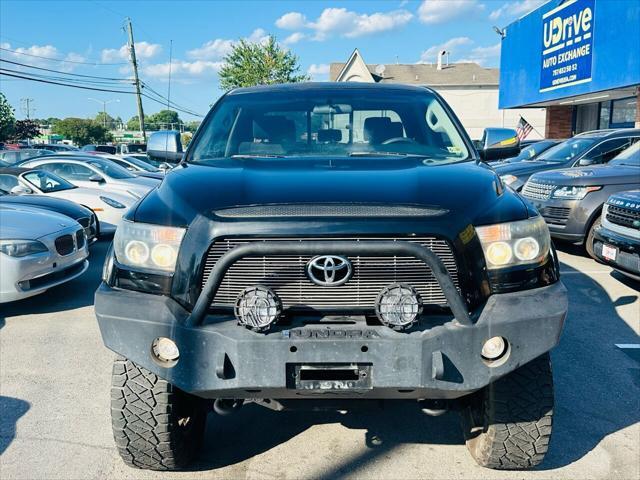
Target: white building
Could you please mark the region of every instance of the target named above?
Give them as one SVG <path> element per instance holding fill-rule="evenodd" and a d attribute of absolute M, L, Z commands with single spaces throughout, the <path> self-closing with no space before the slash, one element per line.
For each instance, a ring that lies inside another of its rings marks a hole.
<path fill-rule="evenodd" d="M 346 63 L 332 63 L 330 67 L 330 80 L 376 83 L 399 83 L 429 86 L 439 93 L 453 109 L 472 139 L 480 139 L 485 127 L 498 127 L 515 128 L 521 116 L 535 128 L 529 135 L 528 139 L 540 138 L 545 129 L 546 108 L 530 108 L 502 110 L 498 109 L 499 69 L 482 67 L 475 63 L 445 63 L 441 55 L 440 69 L 437 64 L 407 64 L 367 65 L 356 48 Z"/>

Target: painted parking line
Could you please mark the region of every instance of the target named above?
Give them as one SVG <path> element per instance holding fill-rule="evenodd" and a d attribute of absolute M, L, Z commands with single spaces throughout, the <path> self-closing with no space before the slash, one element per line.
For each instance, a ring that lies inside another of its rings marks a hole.
<path fill-rule="evenodd" d="M 561 275 L 584 274 L 607 274 L 611 273 L 612 270 L 603 270 L 591 271 L 587 270 L 573 271 L 564 271 L 560 270 Z"/>

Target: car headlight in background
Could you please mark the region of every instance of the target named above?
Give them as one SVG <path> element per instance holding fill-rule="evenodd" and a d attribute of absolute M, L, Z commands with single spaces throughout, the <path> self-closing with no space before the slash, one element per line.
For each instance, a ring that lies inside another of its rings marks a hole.
<path fill-rule="evenodd" d="M 501 175 L 500 178 L 504 184 L 509 186 L 510 185 L 517 181 L 518 179 L 516 176 L 512 175 Z"/>
<path fill-rule="evenodd" d="M 122 265 L 135 269 L 155 271 L 166 273 L 172 273 L 175 269 L 179 248 L 186 230 L 182 228 L 164 226 L 126 221 L 122 221 L 115 233 L 113 244 L 116 259 Z"/>
<path fill-rule="evenodd" d="M 123 209 L 127 206 L 119 202 L 108 197 L 100 196 L 100 200 L 112 207 L 118 209 Z"/>
<path fill-rule="evenodd" d="M 550 248 L 550 237 L 547 225 L 541 215 L 524 220 L 486 226 L 475 227 L 483 249 L 488 269 L 496 269 L 522 265 L 539 263 L 546 258 Z"/>
<path fill-rule="evenodd" d="M 41 242 L 34 240 L 23 240 L 17 239 L 15 240 L 0 240 L 0 252 L 12 257 L 22 257 L 38 253 L 47 252 L 48 248 Z"/>
<path fill-rule="evenodd" d="M 553 192 L 553 198 L 562 199 L 582 200 L 589 192 L 600 190 L 603 187 L 599 186 L 565 186 L 561 187 L 557 187 Z"/>

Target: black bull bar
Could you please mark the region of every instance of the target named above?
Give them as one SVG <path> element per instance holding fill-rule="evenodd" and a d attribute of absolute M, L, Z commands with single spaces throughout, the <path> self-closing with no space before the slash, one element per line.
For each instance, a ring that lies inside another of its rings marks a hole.
<path fill-rule="evenodd" d="M 186 326 L 200 326 L 227 272 L 235 262 L 247 257 L 255 257 L 271 255 L 318 255 L 329 254 L 351 256 L 363 255 L 375 257 L 394 256 L 406 256 L 413 257 L 422 261 L 430 268 L 436 280 L 439 284 L 450 308 L 456 320 L 463 325 L 473 325 L 465 302 L 450 276 L 445 266 L 438 256 L 429 249 L 421 245 L 404 241 L 365 240 L 356 242 L 352 241 L 325 241 L 321 240 L 303 241 L 265 241 L 250 243 L 233 248 L 220 257 L 213 268 L 200 294 L 190 315 L 186 320 Z"/>

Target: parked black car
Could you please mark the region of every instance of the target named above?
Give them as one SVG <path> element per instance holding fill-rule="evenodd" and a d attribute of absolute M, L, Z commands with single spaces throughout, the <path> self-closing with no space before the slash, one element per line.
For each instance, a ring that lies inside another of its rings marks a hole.
<path fill-rule="evenodd" d="M 31 148 L 38 149 L 42 149 L 55 152 L 71 152 L 75 151 L 76 152 L 80 150 L 77 147 L 61 143 L 55 144 L 35 144 L 31 145 Z"/>
<path fill-rule="evenodd" d="M 611 266 L 621 273 L 640 282 L 640 189 L 612 195 L 607 201 L 602 212 L 601 226 L 595 230 L 592 249 L 597 259 Z"/>
<path fill-rule="evenodd" d="M 79 150 L 86 152 L 100 152 L 114 155 L 119 152 L 115 145 L 102 145 L 88 144 L 90 145 L 85 145 Z"/>
<path fill-rule="evenodd" d="M 14 195 L 0 188 L 0 205 L 21 205 L 37 207 L 40 209 L 51 211 L 65 215 L 77 221 L 84 229 L 86 238 L 88 243 L 92 243 L 96 241 L 98 237 L 98 229 L 95 214 L 89 209 L 69 200 L 55 198 L 43 195 Z"/>
<path fill-rule="evenodd" d="M 593 256 L 592 244 L 594 231 L 599 227 L 602 207 L 611 194 L 618 192 L 640 187 L 640 142 L 637 143 L 625 150 L 607 164 L 590 167 L 583 167 L 548 171 L 532 175 L 522 189 L 522 195 L 536 207 L 544 218 L 553 237 L 578 243 L 582 243 L 586 239 L 585 246 L 589 254 Z"/>
<path fill-rule="evenodd" d="M 588 166 L 606 163 L 630 145 L 640 139 L 640 129 L 618 129 L 614 130 L 602 130 L 582 133 L 551 148 L 532 160 L 525 160 L 521 162 L 495 165 L 495 170 L 501 177 L 504 183 L 516 191 L 520 191 L 529 177 L 533 174 L 542 171 L 580 166 Z"/>
<path fill-rule="evenodd" d="M 500 163 L 498 164 L 507 163 L 514 163 L 526 160 L 535 160 L 538 156 L 552 147 L 564 141 L 565 140 L 547 139 L 537 141 L 526 144 L 522 141 L 520 153 L 516 156 L 497 161 Z"/>
<path fill-rule="evenodd" d="M 550 439 L 553 408 L 553 382 L 548 351 L 558 343 L 567 309 L 566 291 L 559 279 L 558 264 L 544 219 L 516 193 L 504 187 L 495 172 L 483 162 L 453 112 L 435 91 L 424 87 L 387 84 L 303 83 L 232 90 L 215 104 L 189 146 L 184 158 L 160 185 L 130 209 L 116 232 L 95 299 L 95 310 L 105 345 L 120 355 L 113 366 L 112 409 L 114 433 L 121 457 L 131 466 L 154 469 L 180 469 L 197 451 L 209 410 L 228 415 L 249 401 L 277 410 L 290 407 L 359 409 L 366 401 L 415 400 L 431 415 L 455 407 L 463 410 L 464 430 L 471 454 L 483 466 L 501 469 L 530 468 L 542 461 Z M 519 148 L 515 130 L 486 129 L 482 158 L 495 158 Z M 154 149 L 158 156 L 176 158 L 178 143 Z"/>

